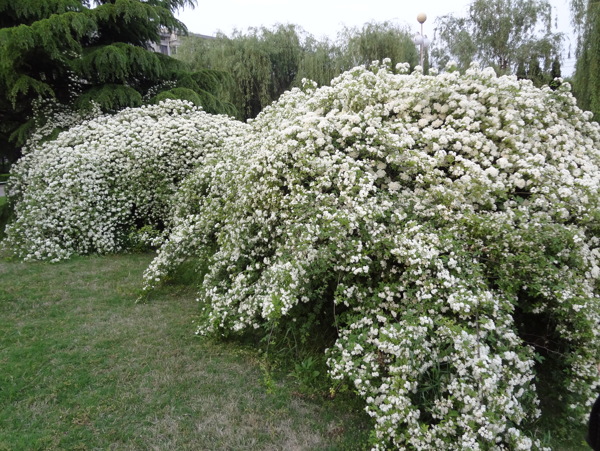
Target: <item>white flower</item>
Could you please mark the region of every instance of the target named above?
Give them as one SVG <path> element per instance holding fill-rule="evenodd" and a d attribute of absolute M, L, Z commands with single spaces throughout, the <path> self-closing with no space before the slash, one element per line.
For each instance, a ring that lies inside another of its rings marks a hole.
<path fill-rule="evenodd" d="M 17 218 L 9 228 L 9 242 L 26 258 L 66 258 L 73 253 L 117 252 L 133 240 L 125 233 L 138 222 L 165 227 L 160 250 L 143 277 L 149 289 L 185 261 L 199 261 L 204 269 L 199 296 L 203 310 L 198 332 L 204 335 L 297 323 L 299 334 L 313 318 L 300 312 L 331 311 L 343 304 L 346 314 L 336 317 L 339 337 L 327 352 L 329 374 L 335 380 L 353 382 L 374 422 L 376 449 L 527 449 L 541 447 L 522 426 L 541 415 L 534 385 L 545 367 L 535 367 L 534 350 L 524 338 L 537 316 L 554 324 L 549 346 L 560 343 L 562 363 L 570 376 L 553 389 L 567 398 L 581 419 L 593 392 L 594 349 L 600 348 L 600 299 L 597 282 L 600 260 L 597 220 L 600 209 L 600 127 L 579 110 L 569 92 L 536 89 L 533 84 L 472 67 L 464 76 L 452 70 L 436 76 L 395 74 L 387 66 L 370 70 L 360 66 L 336 78 L 328 87 L 289 91 L 248 124 L 205 114 L 182 103 L 169 103 L 96 118 L 35 149 L 17 165 L 11 185 Z M 529 312 L 523 325 L 514 315 L 518 309 Z"/>

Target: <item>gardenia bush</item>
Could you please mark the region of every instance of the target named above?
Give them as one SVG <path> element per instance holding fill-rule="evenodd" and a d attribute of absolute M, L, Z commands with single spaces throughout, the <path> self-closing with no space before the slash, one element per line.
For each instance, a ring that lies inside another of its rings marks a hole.
<path fill-rule="evenodd" d="M 19 256 L 27 260 L 36 259 L 61 260 L 73 254 L 109 253 L 154 243 L 168 227 L 173 203 L 171 199 L 181 181 L 197 166 L 220 152 L 223 143 L 230 138 L 244 133 L 246 125 L 229 117 L 208 114 L 186 102 L 170 100 L 156 105 L 127 109 L 115 115 L 104 115 L 88 120 L 62 133 L 54 140 L 34 143 L 27 153 L 12 169 L 12 176 L 9 181 L 9 196 L 15 210 L 15 221 L 7 227 L 7 245 Z"/>
<path fill-rule="evenodd" d="M 208 266 L 198 298 L 203 306 L 199 334 L 223 334 L 254 329 L 284 329 L 294 324 L 301 330 L 328 317 L 338 330 L 338 339 L 327 352 L 330 377 L 349 382 L 365 400 L 367 412 L 374 418 L 373 449 L 529 449 L 543 446 L 533 435 L 539 414 L 555 416 L 565 430 L 585 421 L 598 384 L 595 366 L 599 358 L 600 128 L 576 107 L 567 84 L 553 91 L 474 67 L 463 75 L 450 70 L 440 75 L 394 73 L 387 66 L 354 69 L 337 78 L 330 87 L 317 88 L 311 83 L 287 93 L 252 122 L 248 131 L 224 142 L 220 158 L 204 160 L 176 193 L 171 232 L 145 276 L 148 289 L 191 256 Z M 176 138 L 190 140 L 204 132 L 187 129 Z M 117 215 L 130 213 L 132 201 L 124 201 Z"/>

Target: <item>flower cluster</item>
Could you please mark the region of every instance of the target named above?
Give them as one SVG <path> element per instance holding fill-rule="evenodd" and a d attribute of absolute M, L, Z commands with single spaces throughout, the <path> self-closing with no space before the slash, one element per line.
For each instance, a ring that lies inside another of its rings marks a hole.
<path fill-rule="evenodd" d="M 62 133 L 55 140 L 33 143 L 25 155 L 12 169 L 12 176 L 9 182 L 9 196 L 15 207 L 15 221 L 7 227 L 7 243 L 21 258 L 59 260 L 74 254 L 117 252 L 146 240 L 157 241 L 157 234 L 150 231 L 165 231 L 170 221 L 173 196 L 182 180 L 207 158 L 220 151 L 222 145 L 229 137 L 244 133 L 245 124 L 227 117 L 208 114 L 187 103 L 179 101 L 168 101 L 157 105 L 125 110 L 115 115 L 104 115 L 86 120 Z"/>
<path fill-rule="evenodd" d="M 463 75 L 449 70 L 439 75 L 406 74 L 402 65 L 395 72 L 385 64 L 354 68 L 319 90 L 311 81 L 287 93 L 248 124 L 206 114 L 185 103 L 173 101 L 89 120 L 34 149 L 16 166 L 9 191 L 16 208 L 16 220 L 8 229 L 8 242 L 24 258 L 64 258 L 75 252 L 112 252 L 147 241 L 163 244 L 144 276 L 148 290 L 188 258 L 197 259 L 205 269 L 199 295 L 203 311 L 198 333 L 209 334 L 314 321 L 315 316 L 332 317 L 340 333 L 327 353 L 330 377 L 351 384 L 363 398 L 374 421 L 373 448 L 456 449 L 528 449 L 544 447 L 529 431 L 546 406 L 564 405 L 564 412 L 554 413 L 566 424 L 583 421 L 599 382 L 594 367 L 600 356 L 600 127 L 577 108 L 565 82 L 555 91 L 473 67 Z"/>
<path fill-rule="evenodd" d="M 32 125 L 33 129 L 29 135 L 23 138 L 24 144 L 21 151 L 25 154 L 40 146 L 43 141 L 51 139 L 60 132 L 76 126 L 101 115 L 102 113 L 99 105 L 92 103 L 88 109 L 82 110 L 76 109 L 69 105 L 62 104 L 55 99 L 44 99 L 40 98 L 32 102 L 33 114 Z"/>
<path fill-rule="evenodd" d="M 273 326 L 285 318 L 307 320 L 306 311 L 335 312 L 340 338 L 327 352 L 331 377 L 350 382 L 363 397 L 375 423 L 374 448 L 455 449 L 529 449 L 543 446 L 527 434 L 528 426 L 539 416 L 546 398 L 565 404 L 564 421 L 582 422 L 598 382 L 593 369 L 599 356 L 600 196 L 600 128 L 578 109 L 566 83 L 554 91 L 473 67 L 463 75 L 450 71 L 435 76 L 395 73 L 385 65 L 354 69 L 338 77 L 330 87 L 317 88 L 311 82 L 289 92 L 250 123 L 248 131 L 227 141 L 219 158 L 205 160 L 178 190 L 171 232 L 144 277 L 150 288 L 185 259 L 196 256 L 208 266 L 200 292 L 203 320 L 197 332 L 206 334 Z M 545 374 L 543 364 L 555 369 L 553 392 L 537 396 Z"/>

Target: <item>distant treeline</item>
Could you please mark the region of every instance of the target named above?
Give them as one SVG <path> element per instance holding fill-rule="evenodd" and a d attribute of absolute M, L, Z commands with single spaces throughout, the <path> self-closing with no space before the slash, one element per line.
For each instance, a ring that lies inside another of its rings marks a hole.
<path fill-rule="evenodd" d="M 297 25 L 278 25 L 272 28 L 252 28 L 245 32 L 236 31 L 230 37 L 220 33 L 213 39 L 193 36 L 185 37 L 177 52 L 177 58 L 190 64 L 193 70 L 213 69 L 227 73 L 232 78 L 222 88 L 223 101 L 232 103 L 236 108 L 239 119 L 253 118 L 265 107 L 278 98 L 285 91 L 300 85 L 304 77 L 317 82 L 320 86 L 329 84 L 334 77 L 357 65 L 368 64 L 375 60 L 391 59 L 392 67 L 401 62 L 409 63 L 411 69 L 419 63 L 419 56 L 410 32 L 405 28 L 389 22 L 365 24 L 362 28 L 344 28 L 335 43 L 326 38 L 318 40 Z"/>

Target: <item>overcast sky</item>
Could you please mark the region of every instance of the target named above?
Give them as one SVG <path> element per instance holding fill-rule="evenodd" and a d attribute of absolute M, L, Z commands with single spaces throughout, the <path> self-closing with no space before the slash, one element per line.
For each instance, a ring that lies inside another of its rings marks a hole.
<path fill-rule="evenodd" d="M 271 26 L 278 24 L 293 24 L 298 25 L 317 38 L 328 37 L 335 40 L 338 32 L 345 26 L 360 27 L 367 22 L 374 21 L 378 22 L 389 21 L 408 26 L 416 32 L 421 28 L 415 17 L 421 12 L 425 12 L 428 18 L 424 25 L 424 33 L 433 38 L 435 18 L 447 14 L 464 15 L 471 0 L 421 0 L 417 2 L 382 0 L 357 1 L 357 0 L 228 0 L 207 1 L 198 0 L 198 7 L 181 11 L 177 16 L 188 28 L 190 32 L 208 35 L 213 35 L 220 30 L 229 36 L 234 29 L 245 31 L 250 27 Z M 570 20 L 568 0 L 550 0 L 558 19 L 558 30 L 570 35 Z M 574 58 L 567 60 L 568 39 L 566 40 L 563 62 L 563 74 L 566 75 L 572 71 Z M 571 35 L 572 46 L 574 50 L 574 39 Z"/>

